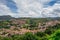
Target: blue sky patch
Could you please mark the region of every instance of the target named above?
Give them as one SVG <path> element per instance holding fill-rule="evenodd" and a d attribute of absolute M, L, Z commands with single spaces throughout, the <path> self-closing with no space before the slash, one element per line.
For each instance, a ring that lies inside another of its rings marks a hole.
<path fill-rule="evenodd" d="M 17 13 L 18 7 L 17 9 L 16 3 L 12 0 L 0 0 L 1 4 L 2 3 L 8 7 L 9 7 L 9 8 L 12 12 Z"/>
<path fill-rule="evenodd" d="M 6 4 L 8 8 L 9 7 L 12 12 L 17 12 L 17 8 L 18 9 L 15 2 L 12 0 L 6 0 Z"/>

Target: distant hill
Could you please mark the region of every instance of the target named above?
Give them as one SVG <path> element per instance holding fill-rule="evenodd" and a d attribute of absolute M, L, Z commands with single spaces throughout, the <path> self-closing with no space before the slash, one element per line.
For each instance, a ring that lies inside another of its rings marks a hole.
<path fill-rule="evenodd" d="M 13 19 L 15 18 L 8 15 L 3 15 L 5 16 L 0 16 L 0 20 L 8 20 Z"/>
<path fill-rule="evenodd" d="M 16 19 L 32 19 L 36 20 L 34 19 L 46 20 L 60 20 L 60 17 L 53 17 L 41 18 L 31 18 L 27 17 L 29 18 L 24 17 L 16 18 L 12 17 L 9 15 L 2 15 L 4 16 L 0 16 L 0 20 L 5 20 Z"/>
<path fill-rule="evenodd" d="M 60 17 L 49 17 L 46 19 L 56 20 L 60 20 Z"/>

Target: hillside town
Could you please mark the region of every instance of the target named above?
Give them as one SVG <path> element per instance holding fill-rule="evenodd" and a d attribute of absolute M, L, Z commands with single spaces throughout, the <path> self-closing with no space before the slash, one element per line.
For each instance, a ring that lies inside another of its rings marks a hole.
<path fill-rule="evenodd" d="M 41 22 L 37 22 L 37 21 L 34 22 L 34 21 L 33 22 L 31 20 L 30 21 L 25 19 L 23 20 L 12 19 L 8 21 L 3 21 L 2 22 L 0 21 L 0 36 L 11 36 L 11 35 L 15 35 L 15 34 L 25 34 L 26 32 L 30 32 L 34 34 L 38 32 L 44 32 L 46 29 L 48 29 L 49 27 L 53 27 L 54 25 L 56 25 L 56 24 L 60 24 L 60 21 L 57 20 L 54 20 L 54 21 L 46 21 L 46 22 L 42 22 L 42 23 Z M 2 28 L 1 28 L 2 25 Z M 6 26 L 6 27 L 3 27 Z M 31 23 L 32 22 L 32 23 Z M 36 22 L 36 23 L 35 22 Z M 35 24 L 34 23 L 35 23 Z"/>

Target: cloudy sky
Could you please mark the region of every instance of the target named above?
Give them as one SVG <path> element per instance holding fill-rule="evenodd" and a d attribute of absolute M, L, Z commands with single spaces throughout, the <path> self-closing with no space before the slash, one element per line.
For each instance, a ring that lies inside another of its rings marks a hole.
<path fill-rule="evenodd" d="M 60 17 L 60 0 L 0 0 L 0 16 L 3 15 L 11 15 L 13 17 Z"/>

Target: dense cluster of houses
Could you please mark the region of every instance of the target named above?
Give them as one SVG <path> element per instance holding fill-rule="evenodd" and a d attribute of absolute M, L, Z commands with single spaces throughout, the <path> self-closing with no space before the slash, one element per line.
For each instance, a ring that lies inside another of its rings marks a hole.
<path fill-rule="evenodd" d="M 2 29 L 2 33 L 1 31 L 0 34 L 3 34 L 5 32 L 7 33 L 4 35 L 15 34 L 23 34 L 27 32 L 31 32 L 34 33 L 39 31 L 43 31 L 47 29 L 47 27 L 56 25 L 58 22 L 60 25 L 60 21 L 56 20 L 55 21 L 51 21 L 42 23 L 38 23 L 37 29 L 38 28 L 37 30 L 29 30 L 25 28 L 20 29 L 19 27 L 13 26 L 10 25 L 10 29 L 3 29 L 5 28 L 1 29 L 0 28 L 0 32 Z M 9 20 L 13 23 L 11 24 L 18 24 L 16 25 L 21 27 L 23 24 L 26 24 L 26 20 Z"/>

